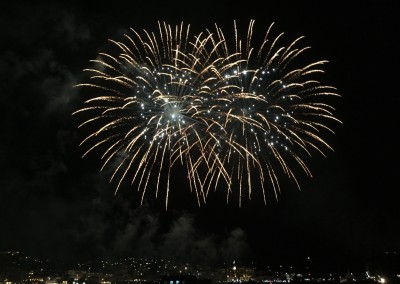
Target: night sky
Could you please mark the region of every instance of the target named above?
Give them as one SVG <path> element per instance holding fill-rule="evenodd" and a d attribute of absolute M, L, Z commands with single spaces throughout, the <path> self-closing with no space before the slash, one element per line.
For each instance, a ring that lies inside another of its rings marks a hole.
<path fill-rule="evenodd" d="M 298 3 L 271 1 L 244 1 L 237 5 L 231 1 L 163 2 L 149 1 L 112 1 L 107 4 L 90 4 L 79 1 L 54 2 L 4 1 L 0 4 L 0 103 L 1 107 L 0 176 L 0 251 L 18 251 L 67 263 L 97 258 L 110 258 L 127 256 L 146 257 L 168 257 L 174 260 L 209 264 L 236 261 L 243 264 L 253 262 L 261 266 L 270 263 L 298 263 L 309 257 L 321 264 L 335 268 L 368 263 L 383 252 L 400 250 L 399 171 L 399 148 L 398 144 L 399 114 L 400 45 L 398 39 L 400 32 L 400 5 L 398 1 L 350 1 L 302 1 Z M 206 205 L 199 207 L 184 178 L 178 174 L 174 180 L 167 212 L 162 198 L 156 199 L 150 193 L 142 206 L 135 190 L 125 186 L 114 196 L 115 184 L 108 184 L 109 172 L 99 172 L 101 164 L 98 155 L 81 158 L 84 151 L 78 146 L 84 135 L 77 130 L 78 121 L 70 114 L 81 105 L 79 89 L 71 87 L 83 79 L 82 69 L 104 48 L 109 38 L 116 38 L 129 28 L 156 30 L 158 20 L 173 24 L 190 23 L 194 31 L 213 27 L 214 23 L 231 29 L 234 18 L 245 27 L 250 19 L 256 19 L 256 27 L 263 32 L 274 21 L 276 31 L 284 32 L 288 41 L 304 35 L 304 43 L 313 47 L 307 55 L 316 60 L 326 59 L 324 81 L 336 87 L 342 97 L 335 102 L 336 115 L 344 124 L 334 126 L 336 135 L 325 138 L 335 150 L 324 157 L 315 154 L 308 162 L 314 178 L 300 177 L 301 191 L 293 184 L 283 182 L 279 202 L 270 197 L 265 206 L 261 199 L 245 200 L 240 209 L 235 199 L 226 204 L 224 191 L 212 193 Z"/>

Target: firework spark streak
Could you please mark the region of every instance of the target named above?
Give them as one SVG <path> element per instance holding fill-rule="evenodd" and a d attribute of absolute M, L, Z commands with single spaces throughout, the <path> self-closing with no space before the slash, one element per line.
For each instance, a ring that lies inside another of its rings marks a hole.
<path fill-rule="evenodd" d="M 302 156 L 311 156 L 311 148 L 324 155 L 323 149 L 332 149 L 321 137 L 321 130 L 333 131 L 324 123 L 330 121 L 340 122 L 334 115 L 334 108 L 321 99 L 338 95 L 333 87 L 320 84 L 313 76 L 324 71 L 320 68 L 327 61 L 319 61 L 293 68 L 291 63 L 310 47 L 297 47 L 300 37 L 286 47 L 279 45 L 283 33 L 274 38 L 270 36 L 272 24 L 259 44 L 253 44 L 254 21 L 251 20 L 246 35 L 242 39 L 234 21 L 233 39 L 231 43 L 217 24 L 214 29 L 192 36 L 189 25 L 172 26 L 164 22 L 159 22 L 157 32 L 129 30 L 122 41 L 109 40 L 116 49 L 115 53 L 99 53 L 98 58 L 91 61 L 93 67 L 83 70 L 90 74 L 90 81 L 76 85 L 92 90 L 90 98 L 85 101 L 85 106 L 72 114 L 85 116 L 79 127 L 89 127 L 92 131 L 80 144 L 88 146 L 84 156 L 95 149 L 102 149 L 103 170 L 106 166 L 114 167 L 110 182 L 116 180 L 116 193 L 125 179 L 136 185 L 143 199 L 152 178 L 157 181 L 154 189 L 156 198 L 161 188 L 165 190 L 165 204 L 167 209 L 172 168 L 177 164 L 184 165 L 191 191 L 195 193 L 199 205 L 205 202 L 210 191 L 222 183 L 227 191 L 227 201 L 234 190 L 239 190 L 239 206 L 241 206 L 242 192 L 246 190 L 250 199 L 254 184 L 261 188 L 266 203 L 266 186 L 270 186 L 277 197 L 279 190 L 278 173 L 282 173 L 294 181 L 300 189 L 292 167 L 298 165 L 308 176 L 312 176 Z"/>

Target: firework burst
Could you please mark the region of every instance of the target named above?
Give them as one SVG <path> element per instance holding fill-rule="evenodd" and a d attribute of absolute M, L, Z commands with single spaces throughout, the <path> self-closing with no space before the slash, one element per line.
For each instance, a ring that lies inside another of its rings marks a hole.
<path fill-rule="evenodd" d="M 117 180 L 116 192 L 124 180 L 130 180 L 142 194 L 142 202 L 151 178 L 156 179 L 155 194 L 157 198 L 160 188 L 165 188 L 167 208 L 170 186 L 171 170 L 177 162 L 185 167 L 191 191 L 196 194 L 199 205 L 205 201 L 211 189 L 216 189 L 219 183 L 227 188 L 227 200 L 234 189 L 239 188 L 239 206 L 245 189 L 250 199 L 254 180 L 262 191 L 266 203 L 266 186 L 271 185 L 276 197 L 279 190 L 278 173 L 282 172 L 300 186 L 291 167 L 297 164 L 307 175 L 311 175 L 302 155 L 311 156 L 310 148 L 324 154 L 323 149 L 332 149 L 320 136 L 321 130 L 333 131 L 324 123 L 328 121 L 341 122 L 333 116 L 334 108 L 321 99 L 330 96 L 339 96 L 333 87 L 323 85 L 313 78 L 313 74 L 323 72 L 321 66 L 327 61 L 319 61 L 296 68 L 290 67 L 293 60 L 310 47 L 297 47 L 300 37 L 286 47 L 279 45 L 281 34 L 270 40 L 270 26 L 261 42 L 253 45 L 254 21 L 251 21 L 243 39 L 240 35 L 234 22 L 234 41 L 229 42 L 220 27 L 192 36 L 189 25 L 172 26 L 165 23 L 159 23 L 157 32 L 131 30 L 124 37 L 124 41 L 111 41 L 117 50 L 115 54 L 100 53 L 98 59 L 92 61 L 93 67 L 83 71 L 90 73 L 90 81 L 76 86 L 90 88 L 94 96 L 85 101 L 86 106 L 73 113 L 89 115 L 79 127 L 87 126 L 95 130 L 80 143 L 88 147 L 85 155 L 97 148 L 103 149 L 103 168 L 117 162 L 109 181 Z M 160 183 L 164 172 L 166 176 L 166 185 Z"/>
<path fill-rule="evenodd" d="M 218 125 L 223 125 L 218 136 L 218 144 L 223 144 L 219 156 L 225 169 L 230 171 L 227 198 L 231 191 L 231 184 L 237 185 L 239 192 L 239 206 L 241 202 L 243 188 L 247 189 L 248 198 L 251 198 L 252 186 L 253 181 L 258 179 L 257 186 L 261 187 L 265 203 L 266 197 L 265 185 L 270 184 L 277 199 L 280 189 L 278 176 L 281 172 L 295 182 L 301 188 L 291 167 L 298 165 L 306 175 L 312 176 L 303 157 L 310 157 L 312 149 L 324 155 L 324 149 L 333 150 L 321 136 L 324 131 L 335 133 L 327 126 L 330 121 L 340 122 L 334 115 L 334 108 L 323 101 L 328 97 L 339 97 L 334 87 L 324 85 L 314 78 L 317 73 L 323 73 L 322 67 L 327 61 L 323 60 L 300 66 L 294 62 L 298 56 L 311 48 L 298 46 L 303 37 L 299 37 L 285 46 L 281 45 L 283 33 L 275 37 L 271 37 L 272 23 L 267 30 L 262 39 L 257 42 L 253 39 L 254 27 L 254 20 L 251 20 L 244 37 L 240 35 L 235 21 L 232 36 L 227 38 L 222 30 L 217 24 L 214 31 L 207 31 L 213 35 L 214 44 L 218 46 L 216 54 L 232 64 L 225 62 L 221 77 L 225 78 L 220 83 L 229 86 L 218 99 Z M 229 38 L 234 38 L 230 43 Z"/>

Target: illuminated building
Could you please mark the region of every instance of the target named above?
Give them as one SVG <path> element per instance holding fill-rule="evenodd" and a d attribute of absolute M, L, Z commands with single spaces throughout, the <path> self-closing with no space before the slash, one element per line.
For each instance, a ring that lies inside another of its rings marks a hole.
<path fill-rule="evenodd" d="M 234 266 L 228 268 L 223 270 L 225 275 L 226 275 L 226 281 L 229 282 L 247 282 L 253 279 L 254 277 L 254 269 L 246 267 L 239 267 L 234 265 Z"/>

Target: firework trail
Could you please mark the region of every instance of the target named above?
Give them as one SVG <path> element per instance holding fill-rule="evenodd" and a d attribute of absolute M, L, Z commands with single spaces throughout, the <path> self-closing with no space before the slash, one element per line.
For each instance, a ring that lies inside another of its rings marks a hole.
<path fill-rule="evenodd" d="M 223 144 L 219 156 L 226 170 L 230 172 L 228 181 L 239 187 L 239 206 L 242 198 L 242 189 L 246 188 L 250 200 L 253 180 L 258 179 L 257 186 L 261 188 L 266 203 L 265 184 L 269 183 L 275 193 L 276 198 L 280 189 L 278 177 L 279 171 L 289 177 L 301 188 L 291 167 L 298 166 L 308 175 L 312 176 L 302 156 L 311 156 L 311 148 L 325 156 L 323 149 L 334 150 L 320 137 L 324 130 L 333 133 L 326 123 L 330 121 L 340 122 L 334 115 L 334 108 L 323 101 L 328 97 L 339 97 L 334 87 L 321 84 L 313 77 L 318 73 L 323 73 L 322 67 L 327 61 L 317 61 L 301 66 L 295 64 L 296 58 L 311 47 L 298 46 L 303 37 L 297 38 L 285 47 L 280 44 L 283 33 L 275 37 L 271 37 L 272 23 L 267 30 L 263 38 L 257 42 L 253 39 L 254 27 L 253 19 L 242 37 L 235 22 L 232 35 L 226 37 L 222 29 L 217 24 L 214 31 L 209 31 L 218 47 L 215 54 L 235 64 L 230 65 L 225 62 L 223 66 L 227 66 L 220 75 L 225 79 L 221 82 L 229 87 L 216 101 L 222 102 L 217 105 L 219 119 L 217 125 L 223 125 L 218 135 L 218 144 Z M 228 183 L 227 199 L 231 188 Z M 213 132 L 218 132 L 217 127 Z"/>
<path fill-rule="evenodd" d="M 298 68 L 290 68 L 291 62 L 309 47 L 297 48 L 298 38 L 286 47 L 278 45 L 281 34 L 270 40 L 271 25 L 260 44 L 253 46 L 254 21 L 250 21 L 245 38 L 241 38 L 234 22 L 234 41 L 229 42 L 221 28 L 217 24 L 214 31 L 208 30 L 194 36 L 190 32 L 190 25 L 172 26 L 164 22 L 159 22 L 157 32 L 130 30 L 130 34 L 124 34 L 124 42 L 110 40 L 116 49 L 116 55 L 109 53 L 100 53 L 97 59 L 91 61 L 94 67 L 83 70 L 90 73 L 90 81 L 76 86 L 91 88 L 92 97 L 85 101 L 85 106 L 73 113 L 87 116 L 79 127 L 87 126 L 93 131 L 80 143 L 89 147 L 83 156 L 96 149 L 102 149 L 103 168 L 117 163 L 109 181 L 117 180 L 116 192 L 124 180 L 130 180 L 142 194 L 142 202 L 151 178 L 156 178 L 155 194 L 157 198 L 160 188 L 165 188 L 165 199 L 167 208 L 172 168 L 179 163 L 185 167 L 190 188 L 196 195 L 199 205 L 205 201 L 211 189 L 216 189 L 219 183 L 227 188 L 227 200 L 234 189 L 238 186 L 240 207 L 243 191 L 247 189 L 249 199 L 254 181 L 261 187 L 266 202 L 265 185 L 268 181 L 276 195 L 280 191 L 277 172 L 282 172 L 299 185 L 292 169 L 292 164 L 299 165 L 307 175 L 311 174 L 300 154 L 311 155 L 310 147 L 323 154 L 322 148 L 332 149 L 320 136 L 321 130 L 333 131 L 323 123 L 329 121 L 341 122 L 334 117 L 333 108 L 320 99 L 329 96 L 339 96 L 333 87 L 322 85 L 311 76 L 322 71 L 320 66 L 327 61 L 318 61 Z M 165 173 L 166 185 L 159 184 Z"/>

